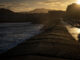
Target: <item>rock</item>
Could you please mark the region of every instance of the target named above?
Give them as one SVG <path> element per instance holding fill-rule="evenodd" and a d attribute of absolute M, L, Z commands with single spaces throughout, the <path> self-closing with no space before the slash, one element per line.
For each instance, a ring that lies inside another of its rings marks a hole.
<path fill-rule="evenodd" d="M 75 3 L 74 3 L 70 5 L 69 5 L 66 10 L 66 15 L 65 13 L 64 21 L 65 21 L 73 26 L 80 25 L 80 5 L 79 5 Z"/>

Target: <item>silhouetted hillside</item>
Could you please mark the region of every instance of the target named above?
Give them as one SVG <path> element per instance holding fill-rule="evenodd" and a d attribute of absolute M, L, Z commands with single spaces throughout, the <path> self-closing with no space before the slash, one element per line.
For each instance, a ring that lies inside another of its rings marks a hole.
<path fill-rule="evenodd" d="M 48 12 L 50 15 L 55 17 L 56 19 L 58 17 L 59 18 L 63 17 L 65 12 L 64 11 L 60 11 L 59 9 L 59 11 L 53 10 Z"/>
<path fill-rule="evenodd" d="M 31 13 L 48 13 L 49 9 L 46 9 L 43 8 L 39 9 L 33 9 L 35 10 L 28 12 Z"/>
<path fill-rule="evenodd" d="M 80 5 L 79 5 L 75 3 L 74 3 L 70 5 L 69 5 L 66 12 L 66 15 L 71 17 L 76 18 L 76 17 L 80 18 Z"/>
<path fill-rule="evenodd" d="M 7 14 L 12 13 L 13 13 L 13 12 L 7 9 L 1 8 L 0 10 L 0 14 L 3 13 L 1 14 L 6 13 L 4 14 L 9 13 Z"/>
<path fill-rule="evenodd" d="M 80 5 L 79 5 L 75 3 L 72 4 L 67 7 L 66 13 L 64 19 L 64 20 L 73 26 L 75 26 L 80 25 Z"/>
<path fill-rule="evenodd" d="M 28 22 L 37 23 L 44 24 L 46 27 L 51 26 L 57 24 L 53 22 L 58 22 L 61 17 L 63 17 L 65 12 L 63 11 L 58 11 L 52 10 L 54 11 L 50 11 L 47 13 L 16 13 L 11 11 L 7 9 L 0 9 L 0 22 Z"/>

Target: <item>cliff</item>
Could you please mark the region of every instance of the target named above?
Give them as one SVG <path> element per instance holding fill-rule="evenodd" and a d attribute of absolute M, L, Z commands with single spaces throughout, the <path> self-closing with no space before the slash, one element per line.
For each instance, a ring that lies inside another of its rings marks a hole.
<path fill-rule="evenodd" d="M 75 3 L 72 4 L 67 7 L 65 15 L 64 20 L 65 21 L 73 26 L 75 26 L 80 25 L 80 5 L 79 5 Z"/>

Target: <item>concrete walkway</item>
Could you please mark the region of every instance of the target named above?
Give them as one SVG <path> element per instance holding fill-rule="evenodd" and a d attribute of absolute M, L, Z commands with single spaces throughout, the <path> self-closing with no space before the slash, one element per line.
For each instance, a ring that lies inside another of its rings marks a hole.
<path fill-rule="evenodd" d="M 22 59 L 27 60 L 25 59 L 30 60 L 69 60 L 76 59 L 74 60 L 80 59 L 80 46 L 78 42 L 76 42 L 74 38 L 69 34 L 67 30 L 61 22 L 57 22 L 59 23 L 54 27 L 52 29 L 48 29 L 51 31 L 45 31 L 45 32 L 38 35 L 28 40 L 14 48 L 10 50 L 2 55 L 0 56 L 5 57 L 7 58 L 5 59 L 10 59 L 13 60 L 11 59 L 18 60 Z"/>

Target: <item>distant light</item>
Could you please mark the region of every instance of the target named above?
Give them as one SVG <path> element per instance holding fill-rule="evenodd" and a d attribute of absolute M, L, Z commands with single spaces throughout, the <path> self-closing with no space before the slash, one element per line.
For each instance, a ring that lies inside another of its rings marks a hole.
<path fill-rule="evenodd" d="M 76 0 L 78 1 L 75 3 L 80 4 L 80 0 Z"/>
<path fill-rule="evenodd" d="M 80 33 L 80 29 L 78 29 L 77 32 Z"/>

